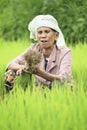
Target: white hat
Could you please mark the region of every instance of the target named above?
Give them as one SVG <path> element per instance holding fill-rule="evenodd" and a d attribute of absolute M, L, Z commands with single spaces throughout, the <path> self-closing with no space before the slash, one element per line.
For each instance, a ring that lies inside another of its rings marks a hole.
<path fill-rule="evenodd" d="M 30 39 L 38 40 L 37 39 L 37 30 L 38 28 L 43 26 L 48 27 L 58 32 L 59 32 L 59 36 L 57 42 L 56 43 L 59 48 L 61 48 L 65 47 L 65 40 L 63 35 L 58 25 L 58 22 L 57 21 L 53 16 L 49 15 L 39 15 L 35 17 L 28 25 L 28 29 L 30 32 Z"/>

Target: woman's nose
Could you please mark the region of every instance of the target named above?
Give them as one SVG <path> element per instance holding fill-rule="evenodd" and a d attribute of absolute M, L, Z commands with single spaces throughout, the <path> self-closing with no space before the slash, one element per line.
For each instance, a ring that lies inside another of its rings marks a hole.
<path fill-rule="evenodd" d="M 41 37 L 46 37 L 46 33 L 44 31 L 41 35 Z"/>

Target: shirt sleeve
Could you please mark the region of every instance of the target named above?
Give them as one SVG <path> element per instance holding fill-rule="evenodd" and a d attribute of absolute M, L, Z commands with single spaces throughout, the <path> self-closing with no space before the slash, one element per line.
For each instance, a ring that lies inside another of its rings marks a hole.
<path fill-rule="evenodd" d="M 68 50 L 63 56 L 61 59 L 60 67 L 59 72 L 59 74 L 58 74 L 62 82 L 67 81 L 65 82 L 69 82 L 70 79 L 71 81 L 72 75 L 71 67 L 72 65 L 72 59 L 71 50 Z"/>

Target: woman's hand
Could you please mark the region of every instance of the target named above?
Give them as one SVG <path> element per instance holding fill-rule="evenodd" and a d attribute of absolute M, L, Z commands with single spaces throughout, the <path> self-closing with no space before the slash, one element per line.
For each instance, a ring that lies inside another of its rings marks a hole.
<path fill-rule="evenodd" d="M 34 70 L 32 72 L 33 74 L 40 75 L 41 70 L 40 69 L 37 65 Z"/>
<path fill-rule="evenodd" d="M 16 71 L 16 75 L 19 76 L 23 73 L 25 66 L 26 65 L 21 65 L 19 69 Z"/>

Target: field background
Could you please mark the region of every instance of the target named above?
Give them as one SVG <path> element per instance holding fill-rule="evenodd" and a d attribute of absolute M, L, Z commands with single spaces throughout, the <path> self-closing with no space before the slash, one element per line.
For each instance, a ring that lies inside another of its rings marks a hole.
<path fill-rule="evenodd" d="M 74 80 L 74 90 L 75 91 L 71 92 L 66 85 L 64 88 L 59 87 L 55 84 L 53 89 L 50 92 L 47 88 L 43 91 L 42 92 L 39 86 L 37 90 L 33 84 L 33 91 L 31 94 L 30 89 L 30 85 L 28 85 L 28 87 L 26 91 L 25 92 L 22 88 L 23 85 L 18 82 L 13 89 L 10 94 L 4 94 L 4 98 L 2 95 L 2 91 L 4 87 L 3 84 L 3 78 L 5 70 L 7 63 L 18 55 L 27 48 L 30 44 L 30 42 L 26 40 L 22 41 L 20 40 L 11 42 L 9 41 L 7 42 L 1 39 L 0 42 L 0 53 L 1 57 L 0 68 L 0 130 L 17 130 L 15 129 L 22 130 L 27 129 L 32 130 L 36 129 L 37 130 L 58 130 L 56 129 L 63 130 L 86 130 L 87 128 L 87 84 L 86 82 L 87 78 L 86 69 L 87 71 L 86 59 L 87 53 L 86 49 L 87 49 L 87 43 L 83 43 L 85 44 L 79 43 L 75 46 L 67 45 L 71 48 L 72 54 L 72 59 L 73 57 L 72 64 L 72 69 Z M 46 97 L 43 97 L 45 93 Z"/>

